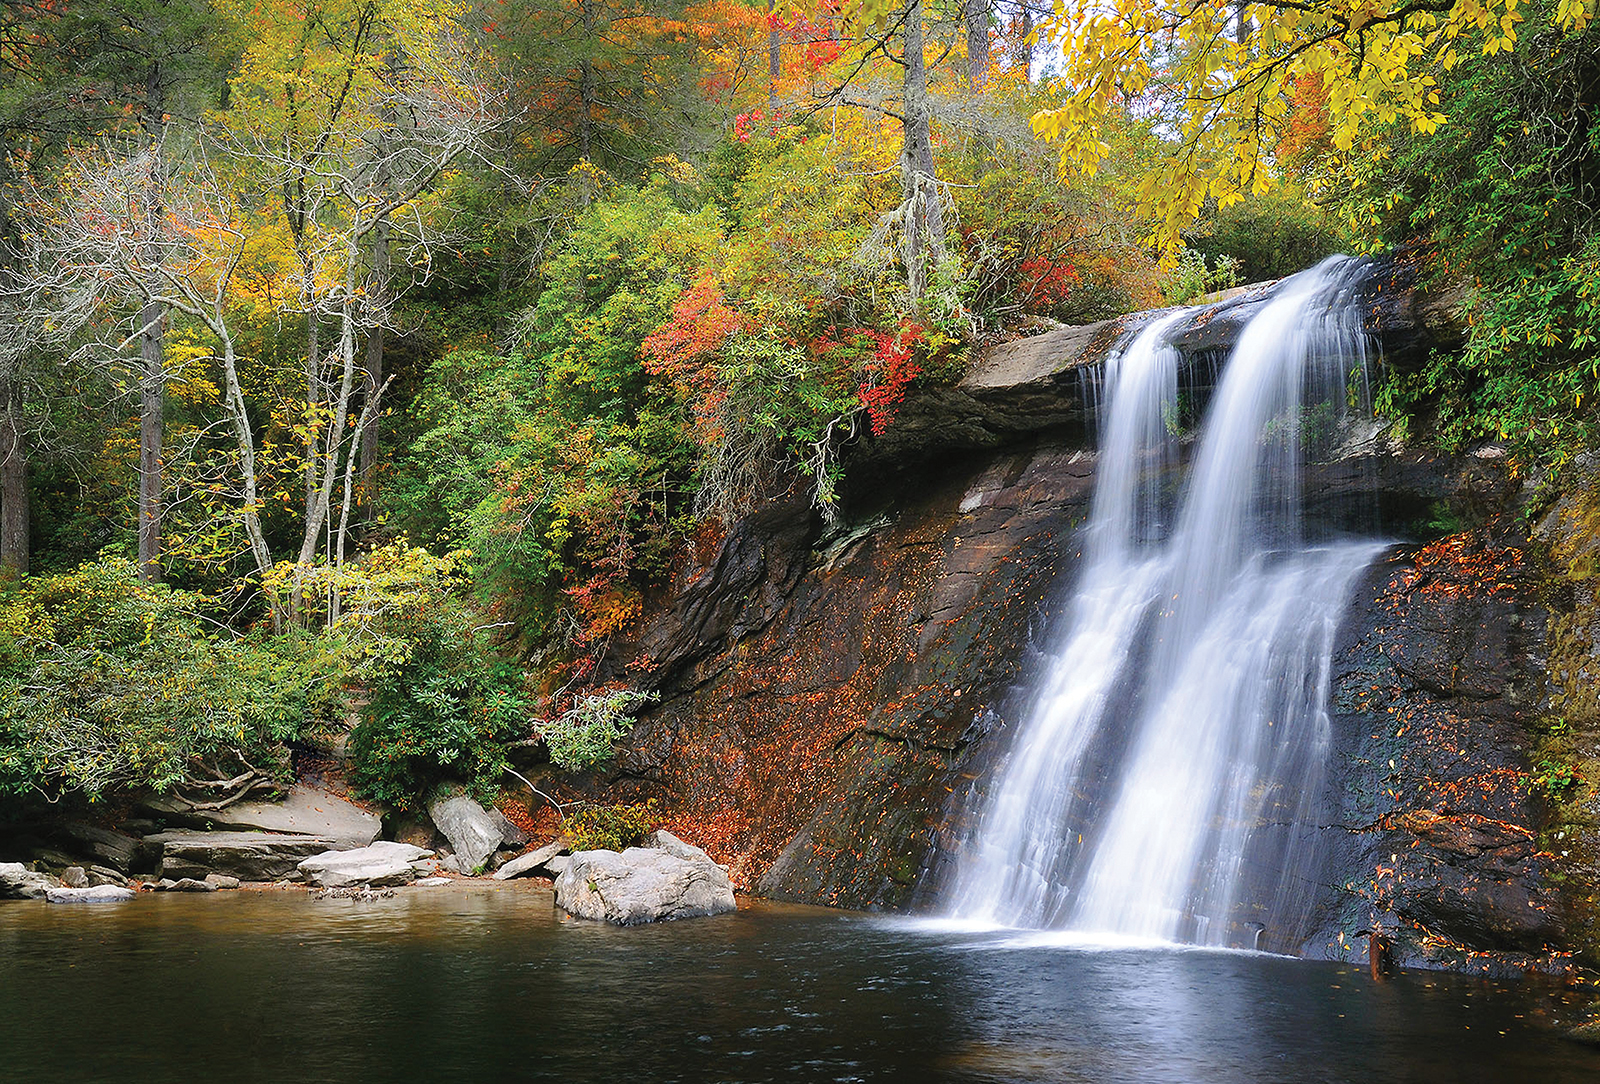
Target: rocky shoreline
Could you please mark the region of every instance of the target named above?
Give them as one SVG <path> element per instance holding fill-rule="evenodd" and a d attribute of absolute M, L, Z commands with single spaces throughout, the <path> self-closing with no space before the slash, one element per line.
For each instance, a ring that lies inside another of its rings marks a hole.
<path fill-rule="evenodd" d="M 407 831 L 434 846 L 381 838 L 382 820 L 332 791 L 297 783 L 282 802 L 242 804 L 226 811 L 175 811 L 175 815 L 211 825 L 131 834 L 139 828 L 157 826 L 139 817 L 122 823 L 123 830 L 71 821 L 45 828 L 47 842 L 14 837 L 1 853 L 28 851 L 29 862 L 0 862 L 0 900 L 39 900 L 55 904 L 124 902 L 143 892 L 205 893 L 244 888 L 302 888 L 319 895 L 363 896 L 404 887 L 433 887 L 468 879 L 499 882 L 539 876 L 552 882 L 556 905 L 571 915 L 623 925 L 726 913 L 737 907 L 726 866 L 719 866 L 703 851 L 662 830 L 653 833 L 643 846 L 620 851 L 572 849 L 562 836 L 537 846 L 498 809 L 486 809 L 466 795 L 445 795 L 430 802 L 426 813 L 406 820 Z"/>

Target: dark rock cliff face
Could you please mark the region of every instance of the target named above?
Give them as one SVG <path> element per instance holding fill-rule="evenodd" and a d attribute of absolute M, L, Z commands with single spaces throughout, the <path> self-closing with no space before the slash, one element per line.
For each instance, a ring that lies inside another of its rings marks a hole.
<path fill-rule="evenodd" d="M 704 562 L 686 570 L 672 606 L 649 627 L 629 668 L 631 680 L 656 686 L 663 703 L 641 720 L 619 765 L 625 790 L 662 795 L 680 827 L 732 865 L 737 883 L 772 896 L 856 907 L 899 906 L 909 899 L 960 774 L 998 721 L 994 709 L 1016 683 L 1031 635 L 1087 511 L 1092 484 L 1092 456 L 1055 446 L 998 455 L 948 469 L 919 492 L 888 501 L 881 515 L 855 531 L 823 541 L 813 514 L 803 506 L 778 507 L 738 524 Z"/>
<path fill-rule="evenodd" d="M 1529 785 L 1531 760 L 1546 694 L 1543 665 L 1547 610 L 1525 531 L 1510 530 L 1503 521 L 1421 546 L 1401 546 L 1373 568 L 1354 600 L 1335 657 L 1333 704 L 1336 741 L 1331 767 L 1330 860 L 1322 927 L 1306 949 L 1312 955 L 1349 955 L 1352 935 L 1375 929 L 1395 937 L 1401 959 L 1469 967 L 1501 963 L 1549 963 L 1554 952 L 1572 947 L 1570 907 L 1554 878 L 1558 865 L 1539 843 L 1548 808 Z"/>
<path fill-rule="evenodd" d="M 850 465 L 850 529 L 827 536 L 807 506 L 778 502 L 698 547 L 636 641 L 612 652 L 606 674 L 659 692 L 661 701 L 642 718 L 605 789 L 616 798 L 657 797 L 673 829 L 732 865 L 736 885 L 773 897 L 862 908 L 936 907 L 949 858 L 965 832 L 966 796 L 993 769 L 1025 707 L 1030 661 L 1071 581 L 1094 483 L 1085 412 L 1094 376 L 1081 372 L 1121 334 L 1122 325 L 1061 331 L 988 353 L 963 385 L 910 400 L 886 440 L 857 451 Z M 1330 531 L 1379 528 L 1401 542 L 1367 576 L 1344 626 L 1336 658 L 1324 887 L 1309 954 L 1362 957 L 1356 935 L 1374 927 L 1395 937 L 1404 959 L 1473 967 L 1487 959 L 1548 962 L 1574 945 L 1585 918 L 1547 845 L 1550 803 L 1529 784 L 1546 712 L 1545 631 L 1551 604 L 1538 548 L 1510 512 L 1526 497 L 1495 448 L 1456 461 L 1389 446 L 1373 431 L 1306 473 L 1309 515 Z M 1439 319 L 1391 270 L 1373 286 L 1375 329 L 1389 358 L 1417 353 Z M 1228 301 L 1204 324 L 1193 358 L 1224 350 L 1259 294 Z"/>

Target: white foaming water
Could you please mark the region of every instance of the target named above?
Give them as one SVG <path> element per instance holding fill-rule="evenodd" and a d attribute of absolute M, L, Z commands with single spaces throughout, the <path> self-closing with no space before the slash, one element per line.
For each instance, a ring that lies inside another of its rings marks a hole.
<path fill-rule="evenodd" d="M 1284 945 L 1300 934 L 1312 897 L 1318 795 L 1329 741 L 1327 697 L 1333 637 L 1355 579 L 1383 547 L 1375 542 L 1306 547 L 1301 536 L 1299 462 L 1303 423 L 1327 426 L 1343 407 L 1348 379 L 1364 373 L 1367 344 L 1358 312 L 1341 294 L 1353 262 L 1338 257 L 1287 281 L 1242 332 L 1209 408 L 1173 532 L 1162 541 L 1160 487 L 1175 457 L 1176 353 L 1166 339 L 1188 314 L 1178 312 L 1150 324 L 1107 364 L 1097 486 L 1079 583 L 1032 709 L 991 789 L 976 838 L 957 870 L 954 914 L 972 921 L 1206 945 L 1255 947 L 1260 929 Z"/>

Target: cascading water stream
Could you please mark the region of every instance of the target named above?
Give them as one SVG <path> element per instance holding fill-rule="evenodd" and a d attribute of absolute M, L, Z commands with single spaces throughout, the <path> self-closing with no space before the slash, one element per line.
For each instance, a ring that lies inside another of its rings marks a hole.
<path fill-rule="evenodd" d="M 1287 281 L 1242 332 L 1210 404 L 1171 533 L 1162 530 L 1162 488 L 1176 459 L 1177 354 L 1167 336 L 1190 315 L 1180 311 L 1151 323 L 1107 362 L 1097 485 L 1080 577 L 1033 707 L 992 787 L 972 846 L 961 860 L 954 892 L 956 916 L 1013 926 L 1050 927 L 1197 943 L 1253 945 L 1263 927 L 1284 944 L 1300 933 L 1312 900 L 1317 805 L 1329 740 L 1326 706 L 1333 636 L 1356 578 L 1383 547 L 1376 542 L 1306 545 L 1299 517 L 1301 421 L 1309 403 L 1323 421 L 1345 402 L 1348 379 L 1364 373 L 1367 346 L 1359 314 L 1341 289 L 1356 264 L 1339 257 Z"/>

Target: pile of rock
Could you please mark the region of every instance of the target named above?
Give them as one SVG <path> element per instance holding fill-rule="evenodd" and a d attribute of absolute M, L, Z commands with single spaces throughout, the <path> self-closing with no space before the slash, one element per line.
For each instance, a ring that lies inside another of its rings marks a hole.
<path fill-rule="evenodd" d="M 316 889 L 320 897 L 370 898 L 402 886 L 448 884 L 440 874 L 477 874 L 494 869 L 497 881 L 536 875 L 554 879 L 557 904 L 571 914 L 624 925 L 717 914 L 736 909 L 728 872 L 700 850 L 661 830 L 644 845 L 621 852 L 594 850 L 571 854 L 564 839 L 513 858 L 529 838 L 497 810 L 486 809 L 462 793 L 437 795 L 422 813 L 395 827 L 400 840 L 379 840 L 380 819 L 329 792 L 296 785 L 282 803 L 242 803 L 223 812 L 195 812 L 159 799 L 146 810 L 178 825 L 137 837 L 89 825 L 55 825 L 52 845 L 34 849 L 33 869 L 18 863 L 0 863 L 0 899 L 36 899 L 59 903 L 106 902 L 133 898 L 129 878 L 140 877 L 157 892 L 206 893 L 241 887 L 241 882 L 295 881 Z"/>

